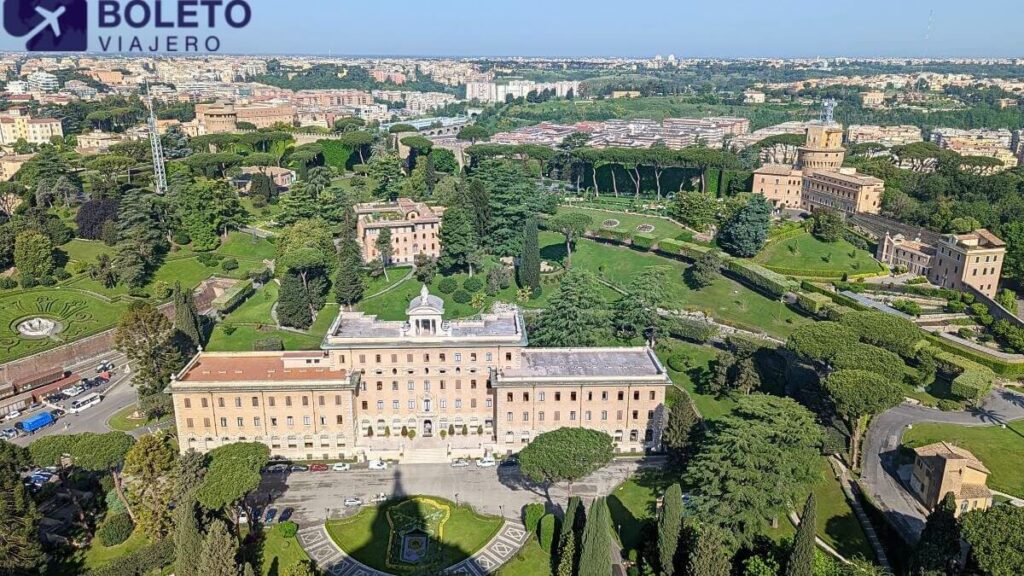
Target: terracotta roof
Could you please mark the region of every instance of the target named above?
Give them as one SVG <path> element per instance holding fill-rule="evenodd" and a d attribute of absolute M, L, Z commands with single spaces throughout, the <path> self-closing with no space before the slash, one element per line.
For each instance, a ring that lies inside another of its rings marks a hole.
<path fill-rule="evenodd" d="M 233 355 L 202 355 L 179 377 L 179 382 L 220 382 L 285 381 L 307 381 L 344 380 L 347 376 L 346 370 L 333 370 L 327 367 L 315 366 L 296 368 L 285 368 L 282 353 L 261 355 L 257 354 Z"/>
<path fill-rule="evenodd" d="M 988 498 L 992 498 L 992 492 L 987 486 L 983 485 L 966 484 L 961 486 L 959 493 L 959 498 L 969 499 Z"/>
<path fill-rule="evenodd" d="M 962 460 L 964 465 L 988 474 L 990 473 L 988 468 L 970 452 L 965 449 L 955 446 L 946 442 L 940 442 L 920 447 L 915 449 L 915 453 L 920 457 L 924 458 L 929 457 L 936 457 L 948 460 Z"/>
<path fill-rule="evenodd" d="M 797 176 L 801 175 L 801 172 L 796 170 L 791 166 L 783 164 L 765 164 L 753 172 L 756 174 L 765 174 L 783 176 L 791 176 L 789 175 Z"/>

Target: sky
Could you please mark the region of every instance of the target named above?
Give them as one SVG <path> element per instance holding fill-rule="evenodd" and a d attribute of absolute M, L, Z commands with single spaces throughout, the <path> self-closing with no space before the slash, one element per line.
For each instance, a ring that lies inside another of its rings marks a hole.
<path fill-rule="evenodd" d="M 1024 56 L 1021 33 L 1024 22 L 1024 3 L 1019 0 L 838 0 L 813 2 L 809 0 L 616 0 L 249 0 L 253 11 L 252 23 L 240 31 L 221 26 L 215 30 L 224 53 L 401 56 L 612 56 L 645 57 L 674 54 L 678 57 L 811 57 L 852 56 L 1003 57 Z M 24 41 L 0 32 L 0 50 L 24 50 Z M 138 35 L 143 43 L 151 43 L 156 29 L 135 30 L 124 27 L 116 31 L 125 36 Z M 98 50 L 98 35 L 108 33 L 91 27 L 90 50 Z M 210 30 L 179 31 L 204 37 Z M 95 21 L 95 0 L 88 0 Z M 162 0 L 173 8 L 176 0 Z"/>

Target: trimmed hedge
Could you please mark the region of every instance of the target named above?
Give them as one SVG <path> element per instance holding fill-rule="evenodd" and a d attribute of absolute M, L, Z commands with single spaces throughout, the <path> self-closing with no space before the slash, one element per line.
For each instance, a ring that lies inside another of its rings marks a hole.
<path fill-rule="evenodd" d="M 674 316 L 666 319 L 666 329 L 670 336 L 681 339 L 701 343 L 706 343 L 712 340 L 718 336 L 720 331 L 717 326 L 696 319 L 683 317 Z"/>
<path fill-rule="evenodd" d="M 950 354 L 961 358 L 961 363 L 965 360 L 987 368 L 1001 376 L 1012 378 L 1024 376 L 1024 363 L 1003 361 L 968 348 L 959 346 L 952 342 L 937 336 L 929 334 L 927 338 L 929 343 Z"/>
<path fill-rule="evenodd" d="M 222 294 L 213 300 L 211 304 L 214 309 L 221 313 L 227 313 L 234 309 L 246 300 L 254 291 L 252 279 L 240 281 Z"/>
<path fill-rule="evenodd" d="M 885 270 L 879 268 L 872 272 L 864 272 L 855 274 L 851 274 L 835 270 L 796 268 L 791 268 L 769 265 L 765 265 L 766 268 L 780 274 L 802 278 L 810 278 L 830 280 L 839 280 L 845 278 L 852 280 L 880 276 L 886 274 Z"/>
<path fill-rule="evenodd" d="M 964 400 L 976 403 L 985 398 L 991 390 L 995 382 L 995 375 L 990 371 L 986 369 L 984 370 L 969 370 L 962 373 L 953 380 L 950 391 L 953 395 Z"/>
<path fill-rule="evenodd" d="M 816 316 L 822 314 L 832 302 L 830 298 L 822 294 L 811 292 L 797 292 L 797 306 L 807 312 Z"/>
<path fill-rule="evenodd" d="M 663 239 L 659 242 L 658 251 L 667 254 L 675 256 L 681 256 L 690 260 L 696 260 L 714 249 L 709 247 L 699 245 L 684 241 L 672 239 Z"/>
<path fill-rule="evenodd" d="M 128 539 L 131 535 L 135 528 L 134 523 L 129 515 L 125 512 L 108 515 L 97 529 L 96 534 L 103 546 L 108 547 L 119 545 Z"/>
<path fill-rule="evenodd" d="M 639 249 L 646 250 L 650 250 L 658 239 L 652 234 L 642 233 L 638 233 L 632 236 L 632 246 Z"/>
<path fill-rule="evenodd" d="M 611 229 L 603 229 L 596 230 L 593 234 L 597 237 L 622 243 L 626 243 L 631 240 L 631 236 L 629 232 Z"/>
<path fill-rule="evenodd" d="M 756 287 L 775 296 L 781 296 L 789 292 L 796 292 L 799 287 L 799 283 L 784 276 L 748 261 L 733 258 L 725 262 L 726 269 Z"/>
<path fill-rule="evenodd" d="M 541 518 L 545 515 L 545 508 L 543 504 L 537 503 L 530 503 L 523 507 L 523 521 L 527 530 L 532 532 L 536 531 Z"/>
<path fill-rule="evenodd" d="M 544 551 L 550 553 L 552 550 L 557 524 L 557 518 L 552 514 L 547 514 L 540 519 L 537 532 L 539 543 Z"/>
<path fill-rule="evenodd" d="M 153 571 L 161 569 L 172 564 L 175 557 L 175 549 L 173 539 L 168 538 L 137 550 L 131 554 L 117 559 L 107 565 L 89 572 L 90 576 L 144 576 Z"/>

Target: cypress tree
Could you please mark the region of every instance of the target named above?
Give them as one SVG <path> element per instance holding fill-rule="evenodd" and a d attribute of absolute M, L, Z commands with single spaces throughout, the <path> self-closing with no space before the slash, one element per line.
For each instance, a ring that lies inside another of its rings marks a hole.
<path fill-rule="evenodd" d="M 797 532 L 794 538 L 793 546 L 786 569 L 786 576 L 812 576 L 815 551 L 816 519 L 816 505 L 813 491 L 808 497 L 803 510 Z"/>
<path fill-rule="evenodd" d="M 286 272 L 282 278 L 276 310 L 278 322 L 283 326 L 305 329 L 309 327 L 312 323 L 305 289 L 300 278 L 291 272 Z"/>
<path fill-rule="evenodd" d="M 561 544 L 560 555 L 559 560 L 557 565 L 556 576 L 574 576 L 575 572 L 576 544 L 576 537 L 571 531 L 565 536 L 565 540 Z"/>
<path fill-rule="evenodd" d="M 665 429 L 663 440 L 670 464 L 678 470 L 682 467 L 691 448 L 694 428 L 699 422 L 699 417 L 689 402 L 684 399 L 675 403 L 670 410 L 668 423 Z"/>
<path fill-rule="evenodd" d="M 683 494 L 679 484 L 673 484 L 665 492 L 660 516 L 658 520 L 658 550 L 661 567 L 661 573 L 667 576 L 675 576 L 675 560 L 680 539 L 683 519 Z"/>
<path fill-rule="evenodd" d="M 731 558 L 725 544 L 724 538 L 719 529 L 711 526 L 706 526 L 698 531 L 695 544 L 690 557 L 686 576 L 730 576 L 731 570 Z"/>
<path fill-rule="evenodd" d="M 913 555 L 911 574 L 945 574 L 950 573 L 950 567 L 959 559 L 961 534 L 959 524 L 955 516 L 956 506 L 955 496 L 951 493 L 947 493 L 940 504 L 927 518 L 925 526 Z"/>
<path fill-rule="evenodd" d="M 193 296 L 191 291 L 182 289 L 180 282 L 175 282 L 173 295 L 174 311 L 174 328 L 190 341 L 194 350 L 202 344 L 202 326 Z"/>
<path fill-rule="evenodd" d="M 479 244 L 470 214 L 461 207 L 457 206 L 445 211 L 439 236 L 441 244 L 440 266 L 446 271 L 460 271 L 468 268 L 471 254 L 478 249 Z"/>
<path fill-rule="evenodd" d="M 196 507 L 192 500 L 177 507 L 175 515 L 175 529 L 174 533 L 175 555 L 175 575 L 180 576 L 200 576 L 199 563 L 203 549 L 203 539 L 196 513 Z"/>
<path fill-rule="evenodd" d="M 569 500 L 560 530 L 558 542 L 558 561 L 557 566 L 558 576 L 572 576 L 578 563 L 579 557 L 579 548 L 578 543 L 580 534 L 585 524 L 585 511 L 582 504 L 582 498 L 573 495 Z"/>
<path fill-rule="evenodd" d="M 384 273 L 385 278 L 388 279 L 387 270 L 387 266 L 390 262 L 393 256 L 392 234 L 390 228 L 383 228 L 380 232 L 375 242 L 375 246 L 378 252 Z"/>
<path fill-rule="evenodd" d="M 344 236 L 340 248 L 338 271 L 335 278 L 334 289 L 337 302 L 350 307 L 363 298 L 365 287 L 361 271 L 362 265 L 362 258 L 360 249 L 355 239 L 350 236 Z"/>
<path fill-rule="evenodd" d="M 611 571 L 611 559 L 612 545 L 610 512 L 605 498 L 597 498 L 591 505 L 587 518 L 582 540 L 582 549 L 579 566 L 579 576 L 608 576 Z"/>
<path fill-rule="evenodd" d="M 523 241 L 518 272 L 518 276 L 520 287 L 530 289 L 533 298 L 541 296 L 540 271 L 540 257 L 537 222 L 535 218 L 529 218 L 526 223 L 523 234 Z"/>
<path fill-rule="evenodd" d="M 211 525 L 205 537 L 199 562 L 199 574 L 203 576 L 238 576 L 238 569 L 235 558 L 238 546 L 237 540 L 228 530 L 224 522 L 216 519 Z"/>

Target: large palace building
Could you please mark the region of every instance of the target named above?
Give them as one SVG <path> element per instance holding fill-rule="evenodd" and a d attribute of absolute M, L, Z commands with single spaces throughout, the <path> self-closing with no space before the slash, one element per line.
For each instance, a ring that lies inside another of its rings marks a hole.
<path fill-rule="evenodd" d="M 391 262 L 398 264 L 413 264 L 417 255 L 421 254 L 434 259 L 440 257 L 441 245 L 439 236 L 443 207 L 431 207 L 424 203 L 414 201 L 408 198 L 399 198 L 396 202 L 359 204 L 354 207 L 357 218 L 357 240 L 362 250 L 364 261 L 368 262 L 378 259 L 380 255 L 376 243 L 383 230 L 387 229 L 391 232 L 392 253 Z"/>
<path fill-rule="evenodd" d="M 317 352 L 199 353 L 171 382 L 180 449 L 205 451 L 231 442 L 252 441 L 267 443 L 273 455 L 297 459 L 388 458 L 417 461 L 443 461 L 452 457 L 514 452 L 541 433 L 567 426 L 601 430 L 612 436 L 620 452 L 639 452 L 659 448 L 666 419 L 664 400 L 669 381 L 666 371 L 649 348 L 529 348 L 522 315 L 516 307 L 498 304 L 492 312 L 472 319 L 445 320 L 443 301 L 424 289 L 409 304 L 406 321 L 386 321 L 357 312 L 341 312 Z"/>

